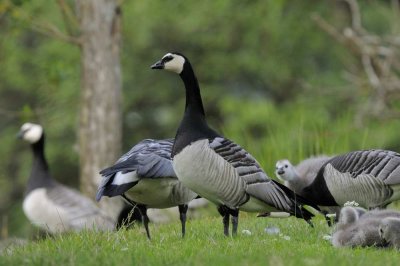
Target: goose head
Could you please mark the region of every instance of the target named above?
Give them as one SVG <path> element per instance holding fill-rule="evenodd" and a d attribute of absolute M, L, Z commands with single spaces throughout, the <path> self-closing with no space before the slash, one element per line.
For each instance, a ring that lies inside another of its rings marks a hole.
<path fill-rule="evenodd" d="M 184 68 L 184 66 L 187 61 L 187 60 L 182 54 L 174 52 L 175 53 L 168 53 L 162 57 L 163 58 L 151 66 L 151 69 L 163 69 L 168 70 L 174 72 L 178 74 L 181 74 Z"/>
<path fill-rule="evenodd" d="M 297 175 L 294 167 L 290 162 L 289 160 L 285 159 L 284 160 L 280 160 L 276 162 L 276 168 L 275 173 L 278 178 L 285 181 L 291 181 L 295 180 Z"/>
<path fill-rule="evenodd" d="M 40 125 L 32 123 L 26 123 L 22 125 L 19 132 L 18 131 L 17 137 L 26 141 L 30 143 L 31 144 L 37 143 L 42 137 L 43 135 L 43 127 Z"/>
<path fill-rule="evenodd" d="M 400 231 L 400 219 L 395 217 L 388 217 L 384 219 L 380 222 L 379 229 L 379 234 L 381 238 L 387 242 L 390 242 L 391 239 L 395 237 L 399 237 Z"/>
<path fill-rule="evenodd" d="M 339 220 L 339 224 L 343 225 L 347 225 L 355 223 L 360 217 L 360 213 L 356 208 L 348 206 L 345 207 L 340 210 Z"/>

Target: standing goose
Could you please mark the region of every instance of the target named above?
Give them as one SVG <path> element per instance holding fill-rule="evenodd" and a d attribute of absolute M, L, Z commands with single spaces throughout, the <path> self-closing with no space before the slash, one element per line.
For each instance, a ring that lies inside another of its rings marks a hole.
<path fill-rule="evenodd" d="M 363 151 L 355 151 L 334 157 L 328 161 L 322 166 L 313 182 L 302 190 L 301 195 L 321 206 L 342 206 L 348 201 L 355 201 L 362 207 L 369 209 L 374 208 L 383 208 L 392 202 L 400 199 L 400 154 L 392 151 L 382 150 L 365 150 Z"/>
<path fill-rule="evenodd" d="M 84 196 L 76 190 L 62 185 L 52 178 L 49 169 L 44 153 L 45 137 L 44 131 L 41 125 L 30 123 L 24 123 L 21 128 L 17 136 L 31 144 L 33 155 L 33 164 L 27 186 L 25 196 L 23 203 L 23 210 L 30 222 L 51 233 L 71 231 L 79 231 L 83 229 L 114 230 L 114 221 L 102 212 L 91 200 Z"/>
<path fill-rule="evenodd" d="M 147 139 L 138 143 L 129 151 L 125 154 L 112 166 L 101 171 L 100 173 L 103 177 L 96 196 L 98 202 L 102 196 L 114 197 L 120 195 L 133 205 L 137 206 L 142 216 L 142 222 L 145 228 L 147 236 L 150 240 L 150 235 L 148 226 L 149 220 L 147 213 L 147 208 L 155 208 L 160 209 L 178 206 L 182 228 L 182 236 L 185 235 L 186 214 L 188 209 L 188 204 L 191 200 L 196 198 L 197 194 L 187 188 L 178 180 L 173 168 L 171 158 L 171 152 L 174 139 L 159 140 Z"/>
<path fill-rule="evenodd" d="M 184 115 L 177 132 L 172 150 L 173 167 L 180 181 L 186 186 L 205 198 L 216 204 L 220 213 L 223 217 L 224 234 L 229 236 L 229 216 L 232 215 L 232 235 L 237 233 L 238 218 L 239 210 L 250 212 L 261 212 L 284 211 L 303 219 L 309 222 L 313 214 L 302 208 L 303 198 L 295 195 L 292 191 L 276 182 L 270 180 L 253 157 L 240 146 L 222 136 L 209 127 L 206 121 L 198 82 L 191 65 L 186 57 L 178 53 L 167 53 L 162 59 L 150 67 L 154 69 L 165 69 L 179 74 L 185 86 L 186 92 L 186 102 Z"/>
<path fill-rule="evenodd" d="M 275 173 L 278 178 L 284 181 L 284 185 L 300 195 L 306 198 L 307 195 L 302 194 L 303 189 L 313 182 L 317 175 L 320 169 L 328 160 L 332 158 L 324 155 L 320 155 L 322 156 L 317 156 L 308 158 L 304 160 L 294 167 L 288 159 L 280 160 L 276 162 L 276 169 Z M 318 206 L 324 211 L 322 211 L 325 215 L 330 214 L 335 214 L 338 218 L 340 210 L 340 207 L 328 207 Z M 332 224 L 331 219 L 326 215 L 326 219 L 329 226 L 333 225 Z"/>

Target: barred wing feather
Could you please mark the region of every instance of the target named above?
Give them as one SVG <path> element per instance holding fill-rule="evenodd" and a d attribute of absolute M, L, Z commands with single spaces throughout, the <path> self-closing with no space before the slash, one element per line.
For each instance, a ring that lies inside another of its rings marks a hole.
<path fill-rule="evenodd" d="M 237 172 L 239 176 L 246 182 L 246 191 L 249 195 L 266 203 L 280 210 L 289 212 L 296 215 L 303 217 L 302 212 L 306 217 L 313 215 L 306 210 L 301 208 L 300 204 L 302 204 L 304 199 L 296 195 L 291 191 L 285 187 L 284 189 L 279 185 L 271 180 L 261 168 L 258 162 L 250 154 L 237 144 L 225 138 L 217 137 L 210 141 L 210 147 L 225 160 L 231 164 Z M 313 207 L 318 208 L 315 204 L 308 202 Z"/>
<path fill-rule="evenodd" d="M 128 190 L 137 184 L 140 179 L 148 178 L 177 177 L 173 169 L 171 158 L 171 152 L 173 143 L 173 139 L 159 140 L 146 139 L 136 145 L 119 159 L 114 165 L 101 171 L 100 173 L 103 177 L 97 193 L 96 200 L 100 200 L 103 195 L 110 196 L 120 195 Z"/>
<path fill-rule="evenodd" d="M 360 176 L 370 175 L 382 181 L 388 185 L 395 185 L 400 183 L 400 154 L 392 151 L 382 150 L 366 150 L 362 151 L 357 151 L 338 156 L 335 157 L 326 163 L 331 165 L 338 171 L 342 173 L 349 173 L 352 178 L 357 178 Z"/>
<path fill-rule="evenodd" d="M 77 191 L 60 184 L 56 184 L 56 185 L 46 190 L 47 196 L 57 207 L 60 211 L 60 215 L 66 214 L 62 217 L 61 217 L 64 222 L 68 223 L 69 226 L 75 229 L 92 228 L 90 227 L 95 226 L 99 229 L 105 229 L 112 230 L 114 227 L 114 221 L 104 213 L 89 199 Z"/>

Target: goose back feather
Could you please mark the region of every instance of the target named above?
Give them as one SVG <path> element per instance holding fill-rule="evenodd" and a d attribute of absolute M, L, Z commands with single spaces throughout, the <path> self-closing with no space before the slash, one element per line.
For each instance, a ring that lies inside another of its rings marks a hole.
<path fill-rule="evenodd" d="M 391 151 L 381 150 L 365 150 L 363 151 L 356 151 L 334 157 L 323 165 L 313 183 L 306 187 L 302 192 L 320 205 L 331 206 L 343 205 L 346 201 L 355 201 L 365 208 L 383 207 L 391 202 L 400 199 L 400 154 Z M 323 193 L 317 193 L 317 191 L 321 191 Z M 322 194 L 322 197 L 317 197 Z"/>

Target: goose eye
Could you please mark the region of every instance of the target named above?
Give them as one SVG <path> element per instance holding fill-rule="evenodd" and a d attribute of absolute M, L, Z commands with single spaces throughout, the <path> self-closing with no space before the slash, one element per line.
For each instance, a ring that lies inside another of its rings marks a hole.
<path fill-rule="evenodd" d="M 169 55 L 163 58 L 164 63 L 165 62 L 171 61 L 173 58 L 173 56 L 171 55 Z"/>
<path fill-rule="evenodd" d="M 286 168 L 288 168 L 288 165 L 283 166 Z"/>

